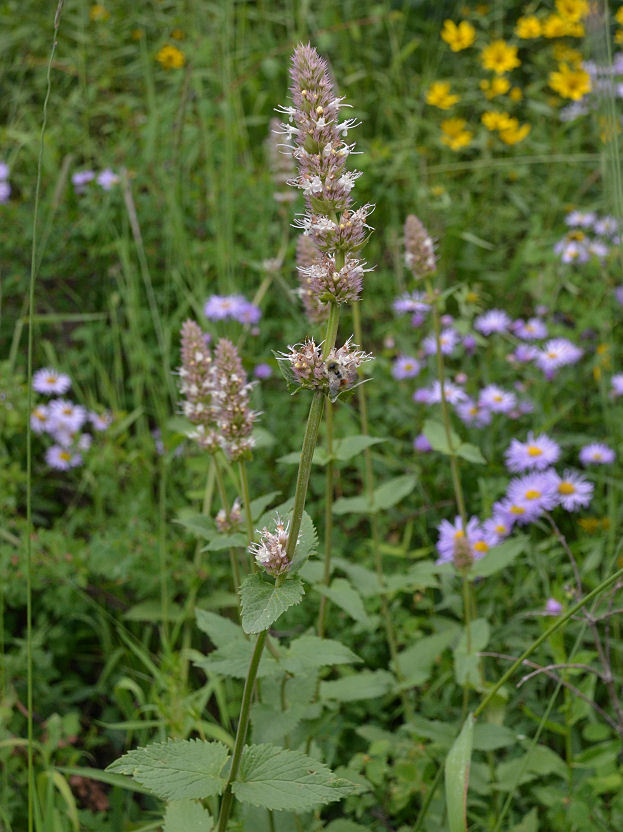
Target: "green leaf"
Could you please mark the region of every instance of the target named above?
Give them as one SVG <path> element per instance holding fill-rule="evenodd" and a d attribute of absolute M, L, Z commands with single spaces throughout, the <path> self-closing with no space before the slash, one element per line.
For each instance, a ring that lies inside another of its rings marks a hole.
<path fill-rule="evenodd" d="M 266 744 L 246 746 L 243 752 L 238 775 L 232 786 L 233 792 L 238 800 L 272 810 L 288 810 L 299 813 L 311 810 L 359 791 L 359 787 L 349 781 L 336 777 L 328 767 L 302 752 L 289 750 Z"/>
<path fill-rule="evenodd" d="M 202 798 L 221 793 L 225 781 L 220 773 L 229 756 L 228 749 L 220 742 L 196 740 L 171 740 L 131 751 L 107 767 L 107 771 L 129 775 L 163 799 Z"/>
<path fill-rule="evenodd" d="M 358 455 L 367 448 L 386 441 L 385 438 L 366 436 L 368 435 L 353 435 L 337 440 L 334 444 L 334 456 L 337 460 L 346 461 Z"/>
<path fill-rule="evenodd" d="M 281 663 L 285 670 L 293 674 L 299 673 L 303 671 L 330 665 L 349 664 L 361 662 L 360 658 L 347 647 L 338 641 L 306 635 L 292 641 L 287 655 L 281 659 Z"/>
<path fill-rule="evenodd" d="M 253 739 L 260 743 L 269 743 L 282 742 L 286 735 L 293 731 L 303 717 L 306 709 L 305 707 L 293 707 L 284 711 L 275 709 L 266 704 L 254 703 L 251 709 L 251 720 L 253 728 Z"/>
<path fill-rule="evenodd" d="M 423 432 L 434 450 L 446 454 L 450 453 L 445 427 L 441 422 L 431 419 L 426 419 L 423 428 Z M 450 436 L 453 448 L 458 448 L 461 444 L 461 439 L 451 427 L 450 430 Z"/>
<path fill-rule="evenodd" d="M 220 551 L 224 549 L 235 548 L 246 548 L 248 542 L 246 535 L 239 533 L 235 533 L 231 534 L 215 534 L 206 546 L 201 551 Z"/>
<path fill-rule="evenodd" d="M 486 723 L 477 723 L 475 726 L 473 744 L 474 749 L 486 751 L 495 750 L 504 747 L 513 746 L 517 745 L 517 736 L 515 732 L 505 726 L 488 722 Z"/>
<path fill-rule="evenodd" d="M 163 620 L 163 611 L 161 602 L 156 599 L 143 601 L 133 606 L 124 613 L 124 619 L 132 621 L 143 621 L 158 622 Z M 176 603 L 171 603 L 167 606 L 166 613 L 166 617 L 168 621 L 178 621 L 183 614 L 183 610 Z"/>
<path fill-rule="evenodd" d="M 384 483 L 374 491 L 374 511 L 385 510 L 395 505 L 412 492 L 417 483 L 417 477 L 414 475 L 402 475 Z"/>
<path fill-rule="evenodd" d="M 380 586 L 378 580 L 377 574 L 371 570 L 361 565 L 339 557 L 334 557 L 332 560 L 333 564 L 348 575 L 355 587 L 362 597 L 370 597 L 380 594 Z"/>
<path fill-rule="evenodd" d="M 301 602 L 304 593 L 304 589 L 301 579 L 297 577 L 286 579 L 279 587 L 273 582 L 267 582 L 257 574 L 248 575 L 240 587 L 242 627 L 247 634 L 258 633 L 270 627 L 287 609 Z"/>
<path fill-rule="evenodd" d="M 256 521 L 262 514 L 274 499 L 276 497 L 282 492 L 279 491 L 274 491 L 257 498 L 250 503 L 250 510 L 253 521 Z"/>
<path fill-rule="evenodd" d="M 508 539 L 490 549 L 482 559 L 474 562 L 470 570 L 470 577 L 487 577 L 509 566 L 519 555 L 525 551 L 527 541 L 525 537 L 521 536 L 514 538 Z"/>
<path fill-rule="evenodd" d="M 364 671 L 334 680 L 321 682 L 320 689 L 320 697 L 324 700 L 336 700 L 344 702 L 348 702 L 374 698 L 385 695 L 395 687 L 395 680 L 391 673 L 383 670 L 376 671 Z"/>
<path fill-rule="evenodd" d="M 423 589 L 438 586 L 437 571 L 437 567 L 435 563 L 431 561 L 423 561 L 410 567 L 406 573 L 389 575 L 385 576 L 385 585 L 388 592 L 411 592 L 417 589 Z"/>
<path fill-rule="evenodd" d="M 478 464 L 486 464 L 486 460 L 477 446 L 469 443 L 460 443 L 455 451 L 456 455 L 463 458 L 468 461 Z"/>
<path fill-rule="evenodd" d="M 202 669 L 207 674 L 212 673 L 242 679 L 246 678 L 254 645 L 249 641 L 245 639 L 231 642 L 210 653 L 206 658 L 197 660 L 193 663 Z M 274 658 L 265 651 L 261 657 L 257 676 L 261 678 L 281 673 L 281 668 Z"/>
<path fill-rule="evenodd" d="M 193 800 L 184 799 L 186 800 L 172 800 L 167 805 L 164 820 L 163 832 L 209 832 L 214 828 L 208 811 L 201 806 L 201 804 Z"/>
<path fill-rule="evenodd" d="M 458 685 L 463 685 L 468 682 L 478 689 L 481 682 L 479 672 L 479 660 L 477 653 L 486 648 L 490 634 L 490 627 L 485 618 L 479 618 L 470 623 L 470 645 L 471 649 L 468 653 L 467 629 L 463 630 L 458 643 L 454 651 L 455 675 Z"/>
<path fill-rule="evenodd" d="M 365 610 L 361 597 L 345 578 L 336 578 L 332 582 L 329 588 L 323 584 L 318 584 L 314 585 L 314 589 L 331 600 L 334 604 L 338 606 L 346 612 L 355 620 L 365 626 L 370 626 L 371 622 Z"/>
<path fill-rule="evenodd" d="M 370 513 L 372 510 L 366 496 L 360 496 L 353 497 L 341 497 L 334 501 L 332 507 L 333 514 L 340 515 L 355 513 Z"/>
<path fill-rule="evenodd" d="M 398 654 L 398 660 L 402 674 L 405 680 L 405 686 L 409 687 L 421 685 L 429 679 L 436 661 L 441 654 L 455 641 L 459 628 L 455 624 L 440 632 L 427 636 L 418 640 L 405 650 Z"/>
<path fill-rule="evenodd" d="M 246 641 L 240 626 L 230 619 L 206 610 L 196 609 L 195 614 L 197 625 L 201 631 L 207 634 L 212 642 L 217 647 L 222 647 L 234 641 Z"/>
<path fill-rule="evenodd" d="M 214 520 L 210 517 L 206 515 L 201 514 L 187 517 L 179 517 L 174 521 L 193 533 L 193 535 L 209 539 L 213 537 L 216 531 Z"/>
<path fill-rule="evenodd" d="M 460 733 L 447 756 L 445 764 L 445 785 L 447 814 L 450 828 L 450 832 L 466 832 L 467 828 L 466 810 L 469 779 L 469 771 L 472 751 L 474 727 L 474 721 L 471 712 L 467 718 Z"/>

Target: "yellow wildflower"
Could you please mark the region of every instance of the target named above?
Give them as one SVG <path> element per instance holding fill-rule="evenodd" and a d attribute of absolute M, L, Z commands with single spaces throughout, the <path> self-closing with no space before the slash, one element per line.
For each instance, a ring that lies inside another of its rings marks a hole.
<path fill-rule="evenodd" d="M 531 129 L 531 125 L 527 123 L 520 126 L 516 119 L 513 119 L 514 124 L 507 128 L 499 131 L 499 138 L 507 145 L 513 145 L 522 141 L 529 133 Z"/>
<path fill-rule="evenodd" d="M 518 87 L 514 87 L 510 90 L 509 97 L 513 102 L 518 102 L 522 100 L 523 94 L 522 90 Z"/>
<path fill-rule="evenodd" d="M 487 4 L 482 3 L 478 4 L 473 8 L 475 13 L 480 15 L 484 15 L 488 14 L 489 10 L 489 6 Z"/>
<path fill-rule="evenodd" d="M 441 141 L 455 151 L 460 149 L 468 145 L 473 137 L 473 133 L 465 129 L 466 121 L 460 118 L 452 118 L 443 121 L 441 124 L 441 129 L 443 133 Z"/>
<path fill-rule="evenodd" d="M 621 6 L 617 11 L 614 16 L 617 23 L 618 23 L 623 26 L 623 6 Z"/>
<path fill-rule="evenodd" d="M 615 32 L 614 39 L 615 43 L 619 44 L 623 44 L 623 29 L 619 29 Z"/>
<path fill-rule="evenodd" d="M 495 111 L 486 111 L 481 117 L 481 121 L 486 128 L 491 131 L 506 129 L 511 128 L 516 120 L 511 117 L 506 113 Z"/>
<path fill-rule="evenodd" d="M 432 83 L 426 93 L 426 101 L 429 105 L 434 106 L 440 109 L 445 110 L 449 109 L 461 99 L 459 95 L 450 93 L 450 82 L 437 81 Z"/>
<path fill-rule="evenodd" d="M 589 9 L 589 5 L 587 0 L 556 0 L 555 5 L 560 16 L 569 21 L 576 22 L 587 16 Z"/>
<path fill-rule="evenodd" d="M 94 4 L 91 8 L 89 14 L 91 21 L 103 21 L 109 18 L 109 12 L 103 5 L 99 4 Z"/>
<path fill-rule="evenodd" d="M 546 38 L 556 38 L 565 36 L 568 32 L 568 23 L 559 15 L 555 14 L 551 14 L 543 21 L 543 33 Z"/>
<path fill-rule="evenodd" d="M 184 40 L 186 36 L 184 32 L 181 29 L 177 28 L 171 31 L 171 38 L 172 38 L 176 40 Z"/>
<path fill-rule="evenodd" d="M 580 100 L 583 96 L 591 90 L 591 82 L 588 73 L 581 69 L 572 69 L 565 63 L 559 65 L 558 71 L 551 72 L 549 76 L 549 86 L 564 98 L 568 98 L 576 101 Z"/>
<path fill-rule="evenodd" d="M 430 186 L 430 191 L 431 195 L 435 197 L 439 197 L 443 196 L 446 192 L 445 187 L 440 185 Z"/>
<path fill-rule="evenodd" d="M 508 44 L 502 39 L 493 42 L 484 48 L 481 53 L 481 61 L 484 68 L 493 71 L 499 75 L 503 74 L 516 67 L 520 66 L 521 62 L 517 56 L 517 47 Z"/>
<path fill-rule="evenodd" d="M 143 30 L 139 28 L 134 28 L 136 29 L 132 30 L 131 35 L 132 39 L 136 41 L 141 40 L 144 36 L 144 32 Z"/>
<path fill-rule="evenodd" d="M 561 63 L 563 62 L 579 67 L 583 60 L 583 56 L 578 50 L 574 49 L 563 42 L 554 43 L 553 50 L 553 55 L 557 62 Z"/>
<path fill-rule="evenodd" d="M 177 69 L 183 67 L 186 59 L 184 53 L 176 47 L 169 44 L 167 44 L 160 49 L 156 55 L 156 60 L 166 69 Z"/>
<path fill-rule="evenodd" d="M 489 88 L 485 93 L 485 95 L 488 99 L 492 99 L 499 95 L 505 95 L 509 90 L 511 85 L 509 80 L 504 77 L 496 77 L 491 80 Z"/>
<path fill-rule="evenodd" d="M 540 20 L 535 16 L 532 15 L 528 16 L 520 17 L 517 21 L 515 32 L 518 37 L 522 39 L 530 39 L 539 37 L 542 33 L 542 28 Z"/>
<path fill-rule="evenodd" d="M 467 48 L 473 44 L 476 37 L 476 31 L 473 25 L 467 21 L 461 21 L 458 25 L 448 19 L 444 21 L 441 38 L 450 46 L 451 50 L 457 52 Z"/>

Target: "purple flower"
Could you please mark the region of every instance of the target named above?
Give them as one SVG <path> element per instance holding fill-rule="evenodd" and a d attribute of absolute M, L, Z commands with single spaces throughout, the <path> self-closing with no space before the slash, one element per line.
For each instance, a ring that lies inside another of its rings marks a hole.
<path fill-rule="evenodd" d="M 591 443 L 581 448 L 579 455 L 580 462 L 584 465 L 597 464 L 610 464 L 614 462 L 615 458 L 615 452 L 607 445 L 603 443 Z"/>
<path fill-rule="evenodd" d="M 526 323 L 522 320 L 516 322 L 514 329 L 515 334 L 520 338 L 526 340 L 532 340 L 546 338 L 548 333 L 545 323 L 540 318 L 530 318 Z"/>
<path fill-rule="evenodd" d="M 546 342 L 543 347 L 536 355 L 535 362 L 540 369 L 546 373 L 554 373 L 562 366 L 577 363 L 583 354 L 583 350 L 579 348 L 565 338 L 555 338 Z"/>
<path fill-rule="evenodd" d="M 32 431 L 37 434 L 42 434 L 48 430 L 50 422 L 50 417 L 48 405 L 37 405 L 31 414 L 30 421 Z"/>
<path fill-rule="evenodd" d="M 8 165 L 4 162 L 0 161 L 0 180 L 6 180 L 9 178 L 10 170 Z"/>
<path fill-rule="evenodd" d="M 49 395 L 54 394 L 64 394 L 71 388 L 71 380 L 67 375 L 50 368 L 45 368 L 37 371 L 33 374 L 33 380 L 32 384 L 34 391 Z"/>
<path fill-rule="evenodd" d="M 107 191 L 111 190 L 113 186 L 119 183 L 120 177 L 109 168 L 106 168 L 98 174 L 96 180 L 102 189 Z"/>
<path fill-rule="evenodd" d="M 608 255 L 611 248 L 601 241 L 597 240 L 593 240 L 588 243 L 587 250 L 589 254 L 596 257 L 602 262 Z"/>
<path fill-rule="evenodd" d="M 544 614 L 551 616 L 558 616 L 562 612 L 563 608 L 562 604 L 553 598 L 548 598 L 545 604 Z"/>
<path fill-rule="evenodd" d="M 616 235 L 619 229 L 619 225 L 617 219 L 611 216 L 606 216 L 595 221 L 594 228 L 595 233 L 604 236 L 612 236 Z"/>
<path fill-rule="evenodd" d="M 474 352 L 476 348 L 477 344 L 475 337 L 471 334 L 468 334 L 463 337 L 462 342 L 463 347 L 468 354 L 470 354 Z"/>
<path fill-rule="evenodd" d="M 56 399 L 51 401 L 49 406 L 52 425 L 51 430 L 56 431 L 73 434 L 79 431 L 87 419 L 87 411 L 83 406 L 75 404 L 67 400 L 60 399 Z"/>
<path fill-rule="evenodd" d="M 427 438 L 424 433 L 420 433 L 414 438 L 413 443 L 414 450 L 420 453 L 427 453 L 432 451 L 432 446 Z"/>
<path fill-rule="evenodd" d="M 611 379 L 612 393 L 613 397 L 618 397 L 623 395 L 623 373 L 614 375 Z"/>
<path fill-rule="evenodd" d="M 250 302 L 246 302 L 242 309 L 239 310 L 238 314 L 233 316 L 239 322 L 243 324 L 253 325 L 258 323 L 262 315 L 261 310 L 256 306 Z"/>
<path fill-rule="evenodd" d="M 457 413 L 463 422 L 468 425 L 474 424 L 478 427 L 482 427 L 486 425 L 490 424 L 492 416 L 490 410 L 480 405 L 469 397 L 466 401 L 461 402 L 456 405 L 456 409 Z"/>
<path fill-rule="evenodd" d="M 575 210 L 571 212 L 566 216 L 565 221 L 566 224 L 571 227 L 575 227 L 590 228 L 596 220 L 596 214 L 593 212 L 583 212 Z"/>
<path fill-rule="evenodd" d="M 52 468 L 64 471 L 82 464 L 82 458 L 80 454 L 75 453 L 68 449 L 57 445 L 52 445 L 46 450 L 45 458 L 48 465 Z"/>
<path fill-rule="evenodd" d="M 82 193 L 86 191 L 86 185 L 92 181 L 95 177 L 95 172 L 91 170 L 86 170 L 82 171 L 76 171 L 72 176 L 72 183 L 76 193 Z"/>
<path fill-rule="evenodd" d="M 490 384 L 481 390 L 478 402 L 480 407 L 485 408 L 497 413 L 509 413 L 516 405 L 517 399 L 514 393 L 506 391 L 494 384 Z"/>
<path fill-rule="evenodd" d="M 484 521 L 483 526 L 483 532 L 492 540 L 492 545 L 496 545 L 506 538 L 511 532 L 513 523 L 508 518 L 503 511 L 496 507 L 491 518 Z"/>
<path fill-rule="evenodd" d="M 438 564 L 452 562 L 466 566 L 472 561 L 482 558 L 487 552 L 492 544 L 492 538 L 487 535 L 476 517 L 472 517 L 468 520 L 466 529 L 464 531 L 461 518 L 457 516 L 453 524 L 444 519 L 437 528 L 439 534 L 437 549 L 439 556 L 437 560 Z"/>
<path fill-rule="evenodd" d="M 104 413 L 100 415 L 95 412 L 90 412 L 88 417 L 94 430 L 99 431 L 103 431 L 107 429 L 112 422 L 112 415 L 108 412 Z"/>
<path fill-rule="evenodd" d="M 549 472 L 557 491 L 559 504 L 567 511 L 576 511 L 581 508 L 587 507 L 591 501 L 594 489 L 594 485 L 586 479 L 580 474 L 566 469 L 562 477 L 554 471 Z"/>
<path fill-rule="evenodd" d="M 391 372 L 393 377 L 397 380 L 402 380 L 414 377 L 418 375 L 421 369 L 420 363 L 414 358 L 406 356 L 400 356 L 393 363 Z"/>
<path fill-rule="evenodd" d="M 615 297 L 618 303 L 623 306 L 623 286 L 617 286 L 614 291 Z"/>
<path fill-rule="evenodd" d="M 231 318 L 237 318 L 245 309 L 249 303 L 243 295 L 235 295 L 225 296 L 213 295 L 209 297 L 204 306 L 204 314 L 207 319 L 216 321 Z"/>
<path fill-rule="evenodd" d="M 254 376 L 259 379 L 267 379 L 271 377 L 273 372 L 269 364 L 265 363 L 260 363 L 255 367 L 254 372 Z"/>
<path fill-rule="evenodd" d="M 525 512 L 516 519 L 518 523 L 529 523 L 541 516 L 543 512 L 554 508 L 558 501 L 557 488 L 548 472 L 543 473 L 531 473 L 519 478 L 512 479 L 507 490 L 507 497 L 511 504 L 521 506 Z"/>
<path fill-rule="evenodd" d="M 555 253 L 561 257 L 561 261 L 566 264 L 577 263 L 585 263 L 591 258 L 585 241 L 580 241 L 576 239 L 570 239 L 566 236 L 556 244 L 554 248 Z"/>
<path fill-rule="evenodd" d="M 534 360 L 538 354 L 538 350 L 535 346 L 526 344 L 519 344 L 513 353 L 510 354 L 509 358 L 514 361 L 521 363 L 527 363 Z"/>
<path fill-rule="evenodd" d="M 0 180 L 0 204 L 8 202 L 10 197 L 11 191 L 11 187 L 10 183 L 6 181 Z"/>
<path fill-rule="evenodd" d="M 460 340 L 460 336 L 454 329 L 446 328 L 440 332 L 440 347 L 442 355 L 451 355 Z M 422 345 L 424 352 L 428 355 L 436 355 L 437 351 L 436 335 L 432 334 L 423 339 Z"/>
<path fill-rule="evenodd" d="M 394 312 L 397 314 L 406 314 L 416 312 L 427 312 L 430 308 L 428 303 L 424 302 L 426 295 L 424 292 L 414 291 L 410 293 L 405 293 L 398 298 L 394 300 L 393 305 Z"/>
<path fill-rule="evenodd" d="M 505 311 L 498 309 L 493 309 L 477 317 L 474 323 L 474 328 L 486 336 L 496 333 L 508 331 L 511 323 L 511 320 Z"/>
<path fill-rule="evenodd" d="M 513 472 L 521 472 L 529 469 L 544 470 L 557 461 L 560 455 L 560 447 L 556 442 L 544 434 L 534 437 L 533 433 L 529 432 L 525 443 L 513 438 L 505 453 L 506 464 L 508 469 Z"/>

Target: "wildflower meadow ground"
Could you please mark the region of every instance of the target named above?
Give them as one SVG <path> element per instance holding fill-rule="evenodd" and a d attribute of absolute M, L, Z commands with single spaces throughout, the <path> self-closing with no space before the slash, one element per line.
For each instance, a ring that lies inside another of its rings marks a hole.
<path fill-rule="evenodd" d="M 43 4 L 27 0 L 0 8 L 4 49 L 0 145 L 0 832 L 383 832 L 440 832 L 598 832 L 623 828 L 623 554 L 621 549 L 623 436 L 623 178 L 622 174 L 623 6 L 586 0 L 499 3 L 204 0 Z"/>

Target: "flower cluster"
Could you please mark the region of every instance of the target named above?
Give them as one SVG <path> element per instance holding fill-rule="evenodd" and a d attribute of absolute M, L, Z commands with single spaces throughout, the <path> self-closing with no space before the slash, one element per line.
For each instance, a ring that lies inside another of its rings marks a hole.
<path fill-rule="evenodd" d="M 411 214 L 406 217 L 404 229 L 405 264 L 416 279 L 422 279 L 434 273 L 437 266 L 433 241 L 423 224 L 415 215 Z"/>
<path fill-rule="evenodd" d="M 567 214 L 565 222 L 569 229 L 565 235 L 554 245 L 554 250 L 563 263 L 579 265 L 588 262 L 592 257 L 600 262 L 604 261 L 610 253 L 613 246 L 618 246 L 620 242 L 620 230 L 618 220 L 611 216 L 600 216 L 593 212 L 586 212 L 574 210 Z"/>
<path fill-rule="evenodd" d="M 295 168 L 291 154 L 283 151 L 278 136 L 280 128 L 280 121 L 276 117 L 271 119 L 269 127 L 269 134 L 266 140 L 266 150 L 269 167 L 276 190 L 272 195 L 277 203 L 291 203 L 296 199 L 296 195 L 290 188 L 286 187 L 295 174 Z"/>
<path fill-rule="evenodd" d="M 221 448 L 232 461 L 247 457 L 253 445 L 252 426 L 258 414 L 249 409 L 249 395 L 250 388 L 237 351 L 234 345 L 227 339 L 220 339 L 212 356 L 205 334 L 195 322 L 188 320 L 182 325 L 181 338 L 182 365 L 178 373 L 181 379 L 180 390 L 184 397 L 183 412 L 196 428 L 189 435 L 203 448 L 213 452 Z"/>
<path fill-rule="evenodd" d="M 54 398 L 45 403 L 40 403 L 35 406 L 30 417 L 31 428 L 34 433 L 51 438 L 54 442 L 46 449 L 45 460 L 50 467 L 59 470 L 68 470 L 83 464 L 83 455 L 91 446 L 93 438 L 92 433 L 83 430 L 90 423 L 93 431 L 104 431 L 111 423 L 110 413 L 101 415 L 95 412 L 90 412 L 83 406 L 64 398 Z M 32 381 L 33 391 L 49 396 L 63 396 L 69 391 L 71 384 L 70 377 L 51 368 L 44 368 L 35 372 Z"/>
<path fill-rule="evenodd" d="M 271 532 L 267 527 L 257 531 L 260 536 L 260 541 L 251 543 L 248 549 L 257 563 L 270 575 L 277 577 L 287 572 L 291 564 L 287 556 L 287 548 L 289 536 L 289 526 L 277 515 L 275 519 L 275 531 Z"/>
<path fill-rule="evenodd" d="M 156 59 L 164 69 L 180 69 L 186 64 L 186 58 L 184 52 L 177 47 L 171 44 L 164 44 L 156 54 Z"/>
<path fill-rule="evenodd" d="M 8 202 L 11 192 L 11 186 L 8 180 L 10 171 L 9 166 L 4 162 L 0 161 L 0 204 Z"/>
<path fill-rule="evenodd" d="M 243 324 L 254 325 L 258 323 L 261 317 L 261 310 L 256 306 L 246 299 L 243 295 L 238 294 L 229 296 L 211 295 L 206 301 L 204 307 L 204 315 L 209 320 L 217 321 L 229 319 L 233 319 Z"/>
<path fill-rule="evenodd" d="M 328 395 L 331 401 L 335 401 L 341 393 L 354 387 L 358 382 L 358 371 L 362 363 L 373 360 L 373 356 L 357 349 L 350 337 L 341 348 L 333 347 L 325 360 L 322 356 L 322 344 L 317 345 L 311 337 L 303 343 L 288 347 L 290 352 L 277 354 L 277 359 L 288 363 L 289 375 L 300 387 L 322 392 Z"/>
<path fill-rule="evenodd" d="M 305 235 L 300 235 L 297 241 L 296 250 L 296 260 L 300 286 L 299 291 L 308 320 L 313 323 L 318 323 L 326 320 L 329 310 L 329 305 L 321 301 L 311 286 L 311 279 L 307 276 L 310 269 L 319 264 L 322 255 L 309 236 Z"/>
<path fill-rule="evenodd" d="M 237 497 L 228 513 L 223 507 L 217 512 L 215 519 L 216 526 L 219 532 L 224 533 L 232 533 L 240 531 L 242 523 L 241 503 Z"/>
<path fill-rule="evenodd" d="M 119 183 L 120 179 L 119 175 L 109 168 L 106 168 L 98 173 L 92 170 L 88 169 L 77 171 L 72 174 L 72 182 L 75 193 L 80 194 L 86 192 L 88 185 L 94 181 L 105 191 L 111 190 L 113 186 Z"/>
<path fill-rule="evenodd" d="M 301 281 L 305 293 L 311 291 L 322 302 L 350 303 L 357 300 L 361 291 L 363 274 L 367 271 L 365 262 L 354 256 L 364 244 L 369 230 L 367 219 L 372 210 L 372 205 L 365 205 L 356 210 L 351 209 L 351 192 L 360 172 L 346 170 L 346 163 L 355 146 L 345 141 L 349 131 L 358 123 L 353 119 L 339 120 L 339 113 L 344 106 L 343 99 L 336 96 L 326 63 L 311 46 L 299 45 L 293 54 L 291 72 L 293 106 L 281 107 L 277 110 L 289 119 L 281 125 L 281 133 L 289 141 L 283 146 L 290 151 L 298 166 L 298 173 L 289 183 L 303 191 L 307 211 L 296 224 L 309 236 L 321 255 L 312 263 L 301 268 Z"/>

